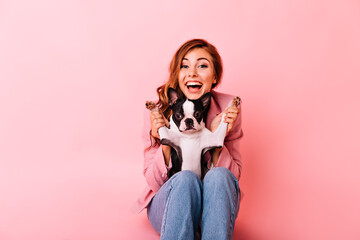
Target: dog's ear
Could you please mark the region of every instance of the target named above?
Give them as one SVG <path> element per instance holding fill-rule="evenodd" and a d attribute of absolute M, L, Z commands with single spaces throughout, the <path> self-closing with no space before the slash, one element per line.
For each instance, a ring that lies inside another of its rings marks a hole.
<path fill-rule="evenodd" d="M 179 93 L 174 89 L 170 87 L 167 92 L 169 100 L 169 106 L 173 106 L 180 97 Z"/>
<path fill-rule="evenodd" d="M 211 93 L 209 92 L 205 94 L 198 100 L 200 100 L 204 109 L 208 109 L 206 108 L 210 105 L 211 97 Z"/>

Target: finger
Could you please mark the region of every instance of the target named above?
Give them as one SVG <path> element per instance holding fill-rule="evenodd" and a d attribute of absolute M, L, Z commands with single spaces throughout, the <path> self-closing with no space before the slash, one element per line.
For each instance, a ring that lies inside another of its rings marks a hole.
<path fill-rule="evenodd" d="M 156 119 L 156 115 L 152 113 L 150 115 L 150 120 L 153 121 Z"/>
<path fill-rule="evenodd" d="M 151 114 L 151 118 L 155 119 L 158 118 L 163 118 L 163 116 L 158 112 L 152 112 Z"/>
<path fill-rule="evenodd" d="M 163 123 L 164 121 L 164 120 L 160 118 L 161 119 L 158 118 L 156 118 L 152 120 L 151 125 L 154 126 L 160 123 Z"/>
<path fill-rule="evenodd" d="M 236 107 L 234 106 L 230 107 L 229 106 L 226 110 L 228 111 L 226 112 L 238 113 L 241 111 Z"/>
<path fill-rule="evenodd" d="M 226 118 L 224 122 L 229 124 L 233 124 L 235 121 L 235 120 L 231 118 L 227 118 L 227 120 Z"/>
<path fill-rule="evenodd" d="M 153 120 L 158 120 L 164 122 L 165 125 L 168 126 L 169 126 L 169 122 L 164 116 L 164 115 L 158 112 L 154 113 L 152 116 Z"/>
<path fill-rule="evenodd" d="M 170 125 L 169 121 L 165 118 L 164 122 L 165 120 L 165 126 L 167 127 L 171 126 Z"/>
<path fill-rule="evenodd" d="M 164 122 L 160 122 L 156 124 L 155 127 L 157 130 L 160 128 L 165 126 L 165 123 Z"/>
<path fill-rule="evenodd" d="M 164 126 L 166 125 L 163 123 L 155 123 L 152 129 L 157 132 L 159 128 L 163 127 Z"/>
<path fill-rule="evenodd" d="M 226 115 L 226 119 L 234 119 L 235 120 L 237 118 L 238 114 L 234 113 L 229 113 Z"/>
<path fill-rule="evenodd" d="M 158 129 L 156 126 L 153 126 L 151 129 L 151 135 L 154 137 L 159 138 Z"/>
<path fill-rule="evenodd" d="M 225 122 L 234 121 L 237 119 L 238 114 L 234 113 L 228 113 L 225 117 Z"/>
<path fill-rule="evenodd" d="M 159 128 L 163 127 L 164 126 L 166 125 L 158 123 L 156 125 L 155 123 L 151 131 L 151 135 L 156 138 L 159 138 L 160 139 L 159 133 L 158 132 Z"/>
<path fill-rule="evenodd" d="M 152 131 L 151 134 L 154 138 L 156 138 L 160 139 L 160 137 L 158 133 L 159 132 L 156 132 Z"/>
<path fill-rule="evenodd" d="M 162 112 L 157 111 L 156 113 L 156 117 L 166 119 Z"/>
<path fill-rule="evenodd" d="M 227 128 L 227 132 L 230 132 L 233 126 L 233 124 L 231 123 L 229 123 Z"/>
<path fill-rule="evenodd" d="M 152 124 L 162 122 L 164 122 L 165 124 L 165 120 L 164 119 L 160 117 L 161 118 L 158 117 L 156 117 L 151 120 Z"/>
<path fill-rule="evenodd" d="M 154 111 L 150 113 L 153 115 L 163 116 L 164 115 L 160 112 L 158 111 Z"/>

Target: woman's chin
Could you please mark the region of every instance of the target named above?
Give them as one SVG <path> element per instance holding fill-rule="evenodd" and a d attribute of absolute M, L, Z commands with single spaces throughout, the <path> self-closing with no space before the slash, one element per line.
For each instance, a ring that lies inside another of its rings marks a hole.
<path fill-rule="evenodd" d="M 191 100 L 196 100 L 200 98 L 203 94 L 202 93 L 198 93 L 194 94 L 196 93 L 192 93 L 190 94 L 185 94 L 186 97 Z"/>
<path fill-rule="evenodd" d="M 204 93 L 203 89 L 201 88 L 197 90 L 189 89 L 186 88 L 184 92 L 184 94 L 188 99 L 195 100 L 200 98 Z"/>

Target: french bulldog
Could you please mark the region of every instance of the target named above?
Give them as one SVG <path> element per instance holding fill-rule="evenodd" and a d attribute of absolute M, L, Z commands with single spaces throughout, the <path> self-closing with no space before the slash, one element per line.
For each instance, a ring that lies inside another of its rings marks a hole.
<path fill-rule="evenodd" d="M 202 163 L 202 156 L 208 151 L 214 148 L 222 148 L 224 143 L 224 139 L 226 135 L 228 124 L 224 122 L 225 115 L 223 115 L 222 119 L 217 129 L 213 133 L 205 127 L 207 112 L 210 106 L 211 98 L 211 92 L 205 94 L 197 100 L 192 100 L 185 97 L 181 97 L 179 93 L 173 88 L 168 89 L 169 106 L 172 111 L 172 114 L 170 118 L 170 127 L 168 128 L 165 126 L 158 129 L 161 144 L 172 147 L 171 156 L 172 167 L 167 174 L 169 178 L 177 172 L 184 170 L 190 170 L 197 174 L 200 178 L 203 178 L 207 171 L 207 163 Z M 146 102 L 146 107 L 152 111 L 159 111 L 154 102 Z M 239 97 L 235 97 L 229 105 L 233 105 L 238 106 L 241 101 Z"/>

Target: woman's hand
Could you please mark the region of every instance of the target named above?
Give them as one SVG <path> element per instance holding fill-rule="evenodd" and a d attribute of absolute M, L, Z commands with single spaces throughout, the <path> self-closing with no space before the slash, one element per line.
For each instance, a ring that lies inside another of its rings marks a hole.
<path fill-rule="evenodd" d="M 226 113 L 225 119 L 225 123 L 228 123 L 227 133 L 231 131 L 237 118 L 240 111 L 236 106 L 231 106 L 225 110 L 225 115 Z"/>
<path fill-rule="evenodd" d="M 158 134 L 158 129 L 164 126 L 169 127 L 169 123 L 167 119 L 158 111 L 153 111 L 150 113 L 151 127 L 151 135 L 156 138 L 160 139 L 159 132 Z M 170 147 L 166 145 L 162 145 L 162 148 L 164 159 L 166 166 L 169 166 L 169 164 L 171 153 L 171 147 Z"/>
<path fill-rule="evenodd" d="M 227 108 L 221 113 L 215 117 L 210 126 L 210 131 L 214 132 L 216 130 L 220 123 L 223 115 L 225 114 L 225 123 L 228 123 L 227 132 L 227 133 L 231 131 L 237 118 L 240 111 L 237 107 L 233 105 Z"/>
<path fill-rule="evenodd" d="M 227 129 L 227 133 L 231 131 L 237 118 L 240 111 L 236 106 L 232 105 L 224 110 L 224 111 L 215 117 L 210 126 L 210 131 L 214 132 L 218 127 L 221 121 L 223 115 L 225 114 L 225 118 L 224 121 L 229 124 L 228 125 Z M 218 162 L 222 148 L 215 148 L 212 153 L 212 156 L 213 166 L 216 166 Z"/>
<path fill-rule="evenodd" d="M 169 126 L 169 123 L 167 119 L 158 111 L 153 111 L 150 113 L 151 127 L 151 135 L 156 138 L 160 139 L 159 132 L 158 134 L 158 129 L 164 126 Z"/>

